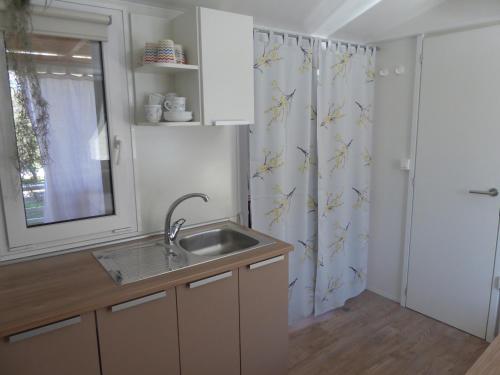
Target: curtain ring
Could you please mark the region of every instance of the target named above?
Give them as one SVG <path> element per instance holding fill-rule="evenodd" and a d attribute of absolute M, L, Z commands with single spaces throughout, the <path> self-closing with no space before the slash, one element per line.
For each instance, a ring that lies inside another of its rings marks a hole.
<path fill-rule="evenodd" d="M 272 43 L 274 42 L 275 32 L 271 30 L 269 32 L 269 42 Z"/>

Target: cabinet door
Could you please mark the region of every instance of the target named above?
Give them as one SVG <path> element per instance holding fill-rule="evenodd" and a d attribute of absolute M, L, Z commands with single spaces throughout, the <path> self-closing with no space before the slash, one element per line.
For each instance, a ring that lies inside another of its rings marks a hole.
<path fill-rule="evenodd" d="M 288 342 L 288 267 L 287 256 L 283 255 L 244 267 L 239 270 L 241 357 L 241 375 L 279 375 L 287 373 Z"/>
<path fill-rule="evenodd" d="M 254 120 L 254 91 L 253 52 L 253 17 L 204 8 L 198 8 L 200 40 L 203 120 L 205 125 L 244 124 L 252 124 Z"/>
<path fill-rule="evenodd" d="M 175 289 L 150 295 L 97 311 L 98 329 L 101 355 L 102 371 L 103 375 L 172 375 L 179 374 L 179 356 L 176 302 Z"/>
<path fill-rule="evenodd" d="M 240 373 L 239 323 L 238 302 L 238 286 L 237 271 L 231 271 L 177 287 L 178 299 L 179 333 L 182 375 L 203 375 L 207 374 L 226 375 L 235 375 Z"/>
<path fill-rule="evenodd" d="M 22 332 L 0 340 L 0 374 L 5 375 L 100 375 L 98 348 L 94 312 L 92 312 L 30 330 Z"/>

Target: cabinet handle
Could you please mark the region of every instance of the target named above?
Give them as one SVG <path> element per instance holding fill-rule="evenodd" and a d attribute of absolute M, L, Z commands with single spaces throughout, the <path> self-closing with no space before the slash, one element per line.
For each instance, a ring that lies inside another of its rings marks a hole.
<path fill-rule="evenodd" d="M 284 260 L 284 255 L 280 255 L 282 256 L 279 256 L 262 261 L 255 263 L 251 264 L 248 266 L 250 270 L 258 269 L 259 268 L 278 262 Z"/>
<path fill-rule="evenodd" d="M 150 302 L 166 297 L 166 293 L 167 292 L 163 291 L 161 292 L 145 296 L 137 299 L 131 300 L 126 302 L 111 306 L 111 311 L 114 312 L 112 313 L 117 312 L 137 306 Z"/>
<path fill-rule="evenodd" d="M 8 337 L 8 342 L 13 343 L 21 341 L 41 335 L 47 333 L 54 331 L 73 325 L 77 324 L 81 322 L 81 316 L 77 316 L 71 318 L 50 324 L 30 330 L 15 334 Z"/>
<path fill-rule="evenodd" d="M 232 271 L 231 271 L 223 273 L 193 282 L 189 283 L 188 286 L 190 289 L 194 288 L 209 284 L 220 280 L 228 278 L 232 276 Z"/>
<path fill-rule="evenodd" d="M 246 120 L 215 120 L 214 122 L 213 120 L 213 125 L 216 126 L 221 125 L 219 126 L 228 125 L 246 125 L 250 124 L 250 121 Z"/>

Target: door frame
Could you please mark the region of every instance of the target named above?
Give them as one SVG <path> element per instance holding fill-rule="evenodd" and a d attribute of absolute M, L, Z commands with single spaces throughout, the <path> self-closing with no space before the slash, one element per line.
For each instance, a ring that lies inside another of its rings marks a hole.
<path fill-rule="evenodd" d="M 413 220 L 414 202 L 414 188 L 418 141 L 421 84 L 423 60 L 423 54 L 424 40 L 426 36 L 433 36 L 443 34 L 463 31 L 471 29 L 487 27 L 499 24 L 499 22 L 491 23 L 447 31 L 418 35 L 416 45 L 416 58 L 414 82 L 412 108 L 412 119 L 410 133 L 410 157 L 411 163 L 408 180 L 405 226 L 401 285 L 401 298 L 400 305 L 405 308 L 407 307 L 407 294 L 410 259 L 411 237 Z M 489 309 L 485 339 L 489 342 L 493 341 L 498 331 L 500 324 L 499 318 L 500 302 L 500 255 L 498 249 L 499 239 L 497 231 L 497 243 L 495 255 L 493 275 L 491 285 Z M 499 232 L 500 230 L 500 211 L 499 213 Z"/>

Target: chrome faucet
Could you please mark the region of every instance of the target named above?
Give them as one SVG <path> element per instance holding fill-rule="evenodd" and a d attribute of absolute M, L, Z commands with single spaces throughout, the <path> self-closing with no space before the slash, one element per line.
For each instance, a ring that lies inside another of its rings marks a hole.
<path fill-rule="evenodd" d="M 173 202 L 169 208 L 166 216 L 165 223 L 165 232 L 164 230 L 165 242 L 167 244 L 172 244 L 175 240 L 179 231 L 186 220 L 183 218 L 177 220 L 172 226 L 171 221 L 173 213 L 177 206 L 184 201 L 191 198 L 198 197 L 202 199 L 207 203 L 209 199 L 208 195 L 201 193 L 191 193 L 182 196 Z"/>

